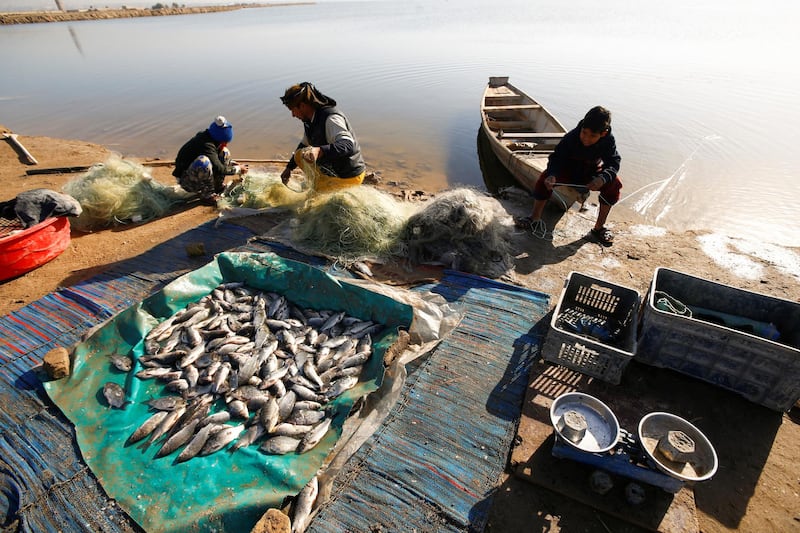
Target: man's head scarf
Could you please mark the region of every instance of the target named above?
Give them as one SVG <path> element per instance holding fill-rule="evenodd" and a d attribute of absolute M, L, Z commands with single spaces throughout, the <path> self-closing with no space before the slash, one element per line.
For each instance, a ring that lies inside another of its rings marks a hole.
<path fill-rule="evenodd" d="M 327 107 L 336 105 L 336 101 L 320 92 L 314 85 L 308 82 L 302 82 L 288 88 L 285 92 L 284 96 L 280 97 L 282 103 L 291 109 L 304 102 L 315 108 Z"/>

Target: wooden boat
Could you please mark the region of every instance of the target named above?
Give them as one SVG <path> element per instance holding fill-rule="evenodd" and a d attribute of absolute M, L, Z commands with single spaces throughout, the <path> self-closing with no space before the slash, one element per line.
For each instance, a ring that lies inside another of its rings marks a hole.
<path fill-rule="evenodd" d="M 547 166 L 548 158 L 567 131 L 557 118 L 535 100 L 524 92 L 508 82 L 509 77 L 490 77 L 482 98 L 481 107 L 481 126 L 496 157 L 510 173 L 523 189 L 532 192 L 538 178 Z M 579 193 L 570 187 L 556 187 L 556 194 L 552 196 L 566 209 L 576 201 L 582 201 Z"/>
<path fill-rule="evenodd" d="M 51 217 L 31 227 L 26 229 L 20 224 L 5 223 L 0 226 L 0 281 L 14 278 L 32 270 L 48 262 L 58 256 L 70 245 L 70 225 L 67 217 Z"/>

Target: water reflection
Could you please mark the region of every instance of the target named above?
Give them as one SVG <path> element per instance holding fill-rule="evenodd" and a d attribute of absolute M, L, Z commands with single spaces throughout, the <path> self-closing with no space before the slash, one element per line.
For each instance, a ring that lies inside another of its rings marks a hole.
<path fill-rule="evenodd" d="M 102 143 L 128 155 L 171 158 L 187 136 L 222 113 L 236 124 L 235 152 L 246 158 L 287 158 L 299 139 L 299 127 L 277 100 L 287 86 L 307 79 L 338 100 L 359 137 L 367 164 L 389 179 L 432 191 L 458 184 L 489 188 L 476 145 L 480 98 L 489 76 L 507 75 L 551 110 L 570 129 L 592 105 L 603 104 L 614 112 L 615 133 L 622 158 L 623 196 L 636 193 L 620 206 L 635 210 L 642 198 L 672 178 L 645 213 L 649 221 L 674 229 L 712 228 L 738 235 L 800 245 L 794 198 L 800 195 L 800 151 L 795 150 L 793 127 L 800 119 L 796 96 L 800 91 L 800 71 L 787 68 L 776 50 L 800 43 L 789 1 L 764 11 L 754 0 L 732 3 L 721 0 L 674 0 L 669 6 L 620 0 L 555 3 L 538 0 L 508 0 L 501 11 L 490 1 L 462 0 L 456 10 L 450 0 L 335 2 L 241 10 L 216 14 L 84 22 L 53 24 L 9 26 L 0 31 L 0 114 L 4 125 L 16 131 Z M 595 27 L 614 27 L 615 31 L 597 40 Z"/>
<path fill-rule="evenodd" d="M 69 32 L 76 47 L 81 56 L 84 56 L 84 53 L 79 41 L 78 38 L 77 34 L 73 26 L 70 25 L 68 28 Z"/>
<path fill-rule="evenodd" d="M 512 175 L 497 157 L 492 149 L 488 138 L 483 128 L 479 126 L 476 141 L 478 158 L 484 184 L 488 192 L 494 195 L 504 188 L 513 186 L 520 187 Z"/>

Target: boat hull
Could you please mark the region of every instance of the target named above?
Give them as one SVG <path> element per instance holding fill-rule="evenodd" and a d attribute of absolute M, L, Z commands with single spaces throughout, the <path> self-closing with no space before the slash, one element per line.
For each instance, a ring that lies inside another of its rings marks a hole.
<path fill-rule="evenodd" d="M 564 126 L 546 109 L 538 102 L 528 95 L 508 82 L 508 77 L 491 77 L 484 92 L 481 104 L 481 125 L 494 154 L 522 188 L 532 192 L 539 176 L 546 169 L 549 155 L 566 132 Z"/>
<path fill-rule="evenodd" d="M 53 217 L 15 234 L 0 238 L 0 281 L 14 278 L 26 273 L 50 261 L 59 255 L 70 245 L 70 225 L 67 217 Z"/>

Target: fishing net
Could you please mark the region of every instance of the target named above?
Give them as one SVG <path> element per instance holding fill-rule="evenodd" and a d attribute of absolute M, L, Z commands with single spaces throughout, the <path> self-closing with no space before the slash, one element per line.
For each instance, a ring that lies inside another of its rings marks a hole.
<path fill-rule="evenodd" d="M 65 184 L 62 191 L 78 200 L 83 210 L 79 216 L 72 220 L 72 227 L 82 231 L 90 231 L 128 223 L 145 221 L 158 218 L 166 214 L 174 206 L 184 202 L 192 196 L 177 187 L 167 186 L 155 181 L 142 165 L 113 155 L 103 163 L 93 165 L 87 173 Z"/>
<path fill-rule="evenodd" d="M 243 176 L 240 182 L 227 188 L 218 205 L 221 209 L 236 207 L 240 207 L 257 209 L 273 207 L 297 207 L 305 201 L 308 195 L 308 191 L 298 192 L 284 185 L 280 178 L 280 173 L 251 170 Z"/>
<path fill-rule="evenodd" d="M 421 210 L 409 218 L 401 234 L 402 252 L 412 264 L 436 262 L 457 270 L 493 277 L 499 277 L 511 269 L 511 256 L 512 247 L 510 242 L 511 226 L 508 222 L 508 214 L 495 199 L 482 195 L 467 187 L 444 192 Z"/>
<path fill-rule="evenodd" d="M 414 205 L 398 201 L 388 194 L 368 186 L 358 186 L 327 194 L 312 195 L 298 212 L 291 236 L 293 241 L 327 256 L 333 256 L 345 262 L 354 261 L 368 257 L 383 257 L 393 254 L 397 248 L 399 235 L 409 215 L 417 209 Z"/>

